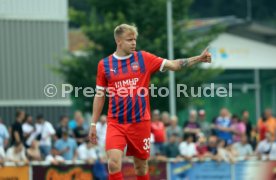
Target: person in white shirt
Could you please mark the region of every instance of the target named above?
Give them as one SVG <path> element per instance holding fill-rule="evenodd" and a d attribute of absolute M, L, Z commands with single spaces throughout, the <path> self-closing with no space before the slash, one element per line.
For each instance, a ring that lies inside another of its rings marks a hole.
<path fill-rule="evenodd" d="M 27 163 L 29 162 L 25 154 L 25 149 L 22 143 L 20 142 L 21 143 L 17 143 L 9 148 L 7 151 L 6 158 L 7 161 L 16 163 L 17 164 L 21 163 L 25 164 L 29 164 Z"/>
<path fill-rule="evenodd" d="M 88 140 L 86 142 L 82 144 L 78 147 L 77 152 L 79 159 L 84 161 L 88 163 L 93 163 L 97 160 L 104 161 L 105 157 L 105 154 L 103 150 L 98 146 L 94 145 Z"/>
<path fill-rule="evenodd" d="M 2 123 L 2 119 L 0 116 L 0 148 L 2 147 L 3 149 L 7 146 L 9 137 L 9 133 L 7 127 Z"/>
<path fill-rule="evenodd" d="M 275 138 L 272 133 L 268 132 L 267 132 L 265 136 L 267 138 L 261 141 L 260 141 L 256 149 L 256 155 L 257 155 L 259 159 L 265 160 L 269 159 L 272 160 L 276 160 L 276 147 Z"/>
<path fill-rule="evenodd" d="M 179 144 L 179 148 L 180 156 L 184 159 L 189 161 L 193 159 L 192 158 L 196 156 L 197 155 L 196 144 L 195 145 L 194 140 L 195 138 L 193 134 L 186 134 L 184 139 L 185 139 L 184 141 Z"/>
<path fill-rule="evenodd" d="M 54 148 L 52 149 L 50 154 L 46 156 L 45 161 L 52 164 L 56 165 L 61 164 L 65 162 L 65 160 L 60 154 L 59 156 L 59 151 L 56 149 Z"/>
<path fill-rule="evenodd" d="M 236 142 L 233 146 L 234 150 L 236 151 L 239 158 L 245 159 L 249 159 L 250 155 L 251 157 L 253 153 L 253 149 L 252 147 L 248 142 L 247 137 L 244 133 L 244 135 L 242 135 L 241 140 L 240 142 Z"/>
<path fill-rule="evenodd" d="M 52 124 L 44 119 L 42 115 L 39 115 L 37 118 L 37 122 L 35 126 L 36 130 L 37 138 L 38 141 L 39 139 L 39 146 L 41 153 L 42 156 L 45 157 L 50 154 L 52 144 L 51 139 L 52 141 L 52 136 L 55 135 L 55 130 Z"/>
<path fill-rule="evenodd" d="M 33 120 L 32 116 L 27 114 L 25 117 L 25 119 L 23 125 L 22 124 L 23 135 L 25 139 L 25 145 L 28 147 L 30 147 L 32 142 L 36 137 L 35 128 L 33 124 Z"/>
<path fill-rule="evenodd" d="M 98 144 L 104 151 L 105 145 L 106 136 L 107 122 L 106 124 L 107 119 L 106 115 L 102 115 L 96 125 L 97 135 L 98 140 Z"/>

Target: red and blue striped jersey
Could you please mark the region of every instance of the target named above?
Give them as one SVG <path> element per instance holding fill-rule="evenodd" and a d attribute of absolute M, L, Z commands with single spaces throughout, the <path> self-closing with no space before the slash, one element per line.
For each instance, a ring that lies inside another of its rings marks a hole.
<path fill-rule="evenodd" d="M 162 71 L 166 60 L 144 51 L 139 51 L 127 56 L 123 57 L 119 57 L 113 54 L 103 59 L 98 63 L 98 67 L 96 87 L 98 89 L 106 89 L 109 97 L 108 114 L 108 120 L 115 121 L 122 124 L 125 123 L 132 123 L 150 120 L 149 88 L 150 78 L 152 74 L 159 70 Z"/>

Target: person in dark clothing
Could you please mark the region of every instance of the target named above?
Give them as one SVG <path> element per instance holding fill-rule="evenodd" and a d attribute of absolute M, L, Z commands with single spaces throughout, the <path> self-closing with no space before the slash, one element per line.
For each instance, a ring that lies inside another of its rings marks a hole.
<path fill-rule="evenodd" d="M 82 116 L 81 116 L 77 118 L 76 117 L 77 127 L 73 130 L 74 138 L 76 139 L 78 146 L 84 142 L 85 142 L 86 139 L 88 135 L 88 131 L 85 127 L 84 122 L 84 120 Z"/>
<path fill-rule="evenodd" d="M 210 154 L 215 156 L 216 154 L 217 156 L 217 137 L 215 136 L 210 136 L 208 139 L 208 146 L 207 147 L 208 151 Z"/>
<path fill-rule="evenodd" d="M 192 134 L 196 136 L 198 136 L 199 135 L 201 131 L 199 123 L 197 121 L 197 111 L 193 110 L 191 110 L 189 114 L 189 118 L 188 121 L 185 122 L 183 126 L 183 130 L 184 134 L 187 133 Z"/>
<path fill-rule="evenodd" d="M 242 123 L 243 121 L 246 127 L 246 133 L 247 137 L 250 137 L 250 134 L 252 130 L 252 126 L 250 121 L 249 118 L 249 114 L 248 110 L 243 110 L 242 115 L 242 119 L 241 117 Z"/>
<path fill-rule="evenodd" d="M 64 131 L 68 132 L 68 135 L 71 136 L 72 136 L 72 132 L 69 128 L 68 123 L 69 119 L 68 116 L 62 115 L 60 118 L 60 122 L 58 127 L 56 129 L 56 135 L 58 139 L 62 138 L 62 134 Z"/>
<path fill-rule="evenodd" d="M 177 158 L 175 157 L 179 156 L 179 137 L 177 133 L 173 133 L 170 137 L 168 142 L 166 143 L 165 144 L 163 149 L 163 153 L 162 154 L 166 156 L 168 158 Z"/>
<path fill-rule="evenodd" d="M 25 112 L 22 110 L 17 110 L 16 115 L 16 121 L 12 124 L 11 131 L 12 133 L 11 138 L 12 136 L 11 140 L 11 144 L 14 145 L 17 143 L 24 143 L 24 139 L 22 127 L 22 123 L 25 118 Z"/>

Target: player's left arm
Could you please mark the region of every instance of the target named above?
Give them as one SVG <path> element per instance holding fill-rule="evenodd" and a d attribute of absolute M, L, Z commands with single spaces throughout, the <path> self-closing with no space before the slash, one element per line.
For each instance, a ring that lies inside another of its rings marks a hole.
<path fill-rule="evenodd" d="M 167 70 L 176 71 L 181 70 L 181 69 L 189 67 L 200 62 L 211 63 L 211 53 L 208 52 L 208 48 L 206 48 L 200 55 L 188 58 L 172 60 L 166 60 L 166 64 L 165 62 L 163 70 Z"/>

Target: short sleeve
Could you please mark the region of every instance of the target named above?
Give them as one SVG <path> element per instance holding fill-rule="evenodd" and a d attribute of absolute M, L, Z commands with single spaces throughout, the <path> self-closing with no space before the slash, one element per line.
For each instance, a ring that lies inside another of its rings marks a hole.
<path fill-rule="evenodd" d="M 105 75 L 103 61 L 102 59 L 98 64 L 97 74 L 96 85 L 96 89 L 103 90 L 108 86 L 107 80 Z"/>
<path fill-rule="evenodd" d="M 163 69 L 166 62 L 166 61 L 167 60 L 162 58 L 145 51 L 142 51 L 143 57 L 144 57 L 149 69 L 150 69 L 150 72 L 153 73 L 157 72 L 159 70 L 160 72 L 164 72 L 164 70 Z"/>
<path fill-rule="evenodd" d="M 47 125 L 48 123 L 47 127 L 48 125 L 48 130 L 49 134 L 54 135 L 56 133 L 54 128 L 53 128 L 52 124 L 48 122 Z"/>

